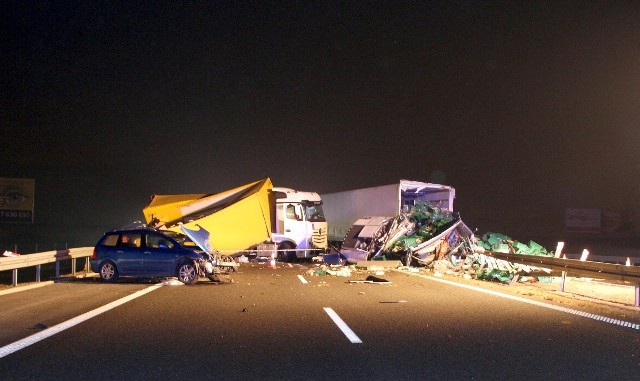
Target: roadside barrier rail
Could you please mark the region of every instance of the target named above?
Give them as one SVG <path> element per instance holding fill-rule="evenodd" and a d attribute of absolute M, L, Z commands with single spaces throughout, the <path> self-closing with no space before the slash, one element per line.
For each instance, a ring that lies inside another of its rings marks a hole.
<path fill-rule="evenodd" d="M 82 247 L 78 248 L 62 249 L 30 254 L 14 256 L 15 257 L 0 257 L 0 271 L 12 271 L 12 286 L 17 286 L 18 282 L 18 269 L 32 267 L 36 266 L 36 282 L 41 282 L 41 265 L 51 263 L 55 263 L 56 278 L 60 277 L 60 264 L 62 261 L 71 260 L 72 275 L 76 275 L 76 263 L 78 258 L 85 258 L 85 270 L 89 269 L 89 260 L 93 253 L 94 247 Z"/>
<path fill-rule="evenodd" d="M 60 278 L 60 264 L 62 261 L 71 260 L 71 275 L 76 275 L 76 269 L 77 259 L 85 258 L 85 271 L 89 271 L 89 262 L 90 258 L 93 254 L 94 247 L 80 247 L 76 248 L 62 249 L 30 254 L 21 255 L 9 257 L 0 257 L 0 271 L 12 271 L 12 286 L 17 286 L 18 282 L 18 270 L 35 266 L 36 270 L 36 282 L 41 282 L 41 265 L 51 263 L 55 263 L 55 277 Z M 241 253 L 258 256 L 271 257 L 275 258 L 278 252 L 291 251 L 289 250 L 276 250 L 276 246 L 272 244 L 270 245 L 261 245 L 258 250 L 229 250 L 228 252 L 236 254 Z M 305 249 L 310 252 L 315 251 L 320 252 L 320 249 Z M 222 250 L 218 252 L 225 254 Z"/>
<path fill-rule="evenodd" d="M 559 273 L 563 280 L 561 287 L 564 291 L 564 281 L 567 274 L 572 274 L 589 277 L 630 282 L 635 283 L 635 306 L 640 308 L 640 266 L 636 266 L 590 261 L 584 261 L 576 259 L 561 258 L 505 253 L 486 251 L 483 254 L 507 261 L 511 262 L 527 264 L 534 264 L 538 266 L 548 268 L 553 272 Z"/>

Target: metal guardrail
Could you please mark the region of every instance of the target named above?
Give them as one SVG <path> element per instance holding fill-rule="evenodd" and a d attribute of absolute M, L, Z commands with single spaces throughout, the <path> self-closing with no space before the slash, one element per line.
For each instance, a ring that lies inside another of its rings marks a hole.
<path fill-rule="evenodd" d="M 76 274 L 76 262 L 78 258 L 85 258 L 85 269 L 89 268 L 89 259 L 93 254 L 94 247 L 81 247 L 79 248 L 63 249 L 23 255 L 12 257 L 0 257 L 0 271 L 12 271 L 12 285 L 17 287 L 18 279 L 18 269 L 36 266 L 36 282 L 40 282 L 41 269 L 41 265 L 51 263 L 56 263 L 56 277 L 60 277 L 60 261 L 71 260 L 72 264 L 72 275 Z"/>
<path fill-rule="evenodd" d="M 575 259 L 570 259 L 518 254 L 503 253 L 487 251 L 483 254 L 511 262 L 530 264 L 547 267 L 553 271 L 586 276 L 602 278 L 612 280 L 617 280 L 633 282 L 637 284 L 640 283 L 640 266 L 625 266 L 627 265 L 590 261 L 583 261 Z"/>
<path fill-rule="evenodd" d="M 89 270 L 89 258 L 93 255 L 94 247 L 82 247 L 78 248 L 62 249 L 30 254 L 21 255 L 13 257 L 0 257 L 0 271 L 12 271 L 12 286 L 17 286 L 18 282 L 18 269 L 36 266 L 36 282 L 41 282 L 41 265 L 51 263 L 56 263 L 56 278 L 60 277 L 60 261 L 72 260 L 72 275 L 76 275 L 76 260 L 80 258 L 86 258 L 85 271 Z M 274 256 L 280 251 L 288 251 L 286 250 L 277 250 L 275 245 L 261 245 L 258 250 L 232 251 L 235 253 L 242 252 L 259 256 L 263 256 L 267 257 Z M 320 251 L 316 249 L 307 249 L 307 251 Z"/>
<path fill-rule="evenodd" d="M 630 266 L 619 264 L 589 261 L 583 261 L 575 259 L 559 258 L 529 255 L 501 253 L 488 251 L 483 254 L 499 259 L 511 262 L 527 264 L 534 264 L 538 266 L 549 268 L 553 272 L 559 273 L 563 280 L 562 287 L 564 291 L 564 280 L 567 274 L 571 274 L 589 277 L 600 278 L 611 280 L 626 281 L 635 283 L 635 306 L 640 308 L 640 266 Z"/>

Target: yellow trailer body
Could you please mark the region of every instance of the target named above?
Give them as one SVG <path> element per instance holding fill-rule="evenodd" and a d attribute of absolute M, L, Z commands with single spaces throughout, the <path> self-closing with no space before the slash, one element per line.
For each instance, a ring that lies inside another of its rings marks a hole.
<path fill-rule="evenodd" d="M 210 232 L 210 243 L 212 247 L 225 255 L 232 255 L 251 248 L 263 242 L 271 239 L 271 225 L 269 192 L 273 188 L 270 178 L 257 181 L 217 194 L 159 195 L 155 195 L 147 206 L 143 210 L 146 222 L 150 225 L 156 227 L 163 226 L 170 230 L 181 232 L 180 223 L 191 230 L 198 230 L 200 226 Z"/>

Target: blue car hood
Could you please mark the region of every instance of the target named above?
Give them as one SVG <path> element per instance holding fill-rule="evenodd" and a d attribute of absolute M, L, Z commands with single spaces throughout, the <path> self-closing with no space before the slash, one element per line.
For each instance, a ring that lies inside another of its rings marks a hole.
<path fill-rule="evenodd" d="M 192 230 L 188 228 L 187 229 L 184 225 L 180 225 L 181 230 L 204 251 L 208 253 L 208 254 L 212 254 L 213 252 L 210 242 L 210 233 L 205 229 L 198 225 L 199 230 Z"/>

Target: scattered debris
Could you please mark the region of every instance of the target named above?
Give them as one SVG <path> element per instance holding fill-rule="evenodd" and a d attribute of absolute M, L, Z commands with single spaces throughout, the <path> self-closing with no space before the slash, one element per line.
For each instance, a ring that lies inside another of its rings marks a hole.
<path fill-rule="evenodd" d="M 179 281 L 177 278 L 167 278 L 162 281 L 162 285 L 165 286 L 179 286 L 184 285 L 184 283 Z"/>
<path fill-rule="evenodd" d="M 351 268 L 342 266 L 329 266 L 323 265 L 315 269 L 307 270 L 307 275 L 312 276 L 321 276 L 328 275 L 348 277 L 351 276 Z"/>
<path fill-rule="evenodd" d="M 415 206 L 409 212 L 404 212 L 394 218 L 386 217 L 368 217 L 357 220 L 349 230 L 339 253 L 350 263 L 373 260 L 399 260 L 407 265 L 414 261 L 422 265 L 427 265 L 451 252 L 456 252 L 462 248 L 464 242 L 473 236 L 473 232 L 463 223 L 459 216 L 447 210 L 433 206 L 421 201 L 417 201 Z"/>
<path fill-rule="evenodd" d="M 529 241 L 528 245 L 515 240 L 510 237 L 500 233 L 489 232 L 483 235 L 476 243 L 477 248 L 495 252 L 516 254 L 544 256 L 553 256 L 555 253 L 547 251 L 544 247 L 533 241 Z"/>
<path fill-rule="evenodd" d="M 418 266 L 425 268 L 435 276 L 452 275 L 461 276 L 467 279 L 478 279 L 503 283 L 535 281 L 537 276 L 545 276 L 551 273 L 550 269 L 505 261 L 483 254 L 487 251 L 528 255 L 553 256 L 553 252 L 532 241 L 527 244 L 518 241 L 504 234 L 490 232 L 483 235 L 479 240 L 456 213 L 418 201 L 412 209 L 395 217 L 368 217 L 357 220 L 352 226 L 337 253 L 323 256 L 325 263 L 338 265 L 345 262 L 381 275 L 386 268 L 401 268 L 408 271 L 419 272 Z"/>
<path fill-rule="evenodd" d="M 390 284 L 393 283 L 385 279 L 376 277 L 371 275 L 370 275 L 364 280 L 350 280 L 349 283 L 369 283 L 386 284 Z"/>
<path fill-rule="evenodd" d="M 8 257 L 16 257 L 21 255 L 17 253 L 11 251 L 5 250 L 3 254 L 3 256 Z"/>

